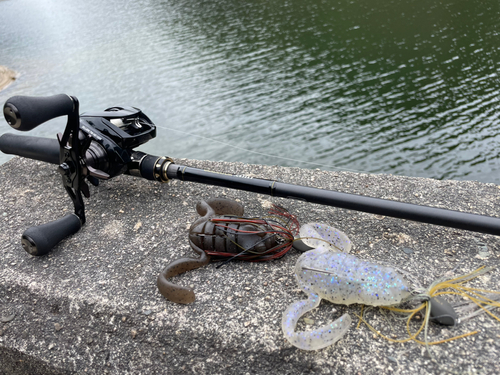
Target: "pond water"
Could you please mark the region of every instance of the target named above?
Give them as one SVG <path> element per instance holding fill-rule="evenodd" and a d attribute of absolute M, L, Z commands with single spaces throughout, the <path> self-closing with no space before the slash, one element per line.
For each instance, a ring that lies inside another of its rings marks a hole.
<path fill-rule="evenodd" d="M 18 80 L 0 93 L 1 104 L 12 95 L 50 95 L 62 93 L 78 96 L 82 112 L 98 111 L 116 105 L 131 105 L 141 108 L 159 127 L 156 139 L 140 148 L 156 155 L 335 170 L 346 170 L 448 179 L 466 179 L 500 183 L 499 59 L 500 5 L 499 0 L 393 0 L 265 0 L 142 0 L 136 1 L 0 0 L 0 64 L 20 73 Z M 52 137 L 63 128 L 65 121 L 58 118 L 31 131 L 33 135 Z M 12 131 L 2 119 L 0 123 L 0 134 Z M 10 158 L 0 154 L 0 163 Z"/>

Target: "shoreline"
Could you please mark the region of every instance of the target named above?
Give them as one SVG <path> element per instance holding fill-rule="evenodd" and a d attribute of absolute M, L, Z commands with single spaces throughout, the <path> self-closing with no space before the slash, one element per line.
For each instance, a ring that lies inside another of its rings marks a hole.
<path fill-rule="evenodd" d="M 0 91 L 6 88 L 17 79 L 17 73 L 4 66 L 0 66 Z"/>

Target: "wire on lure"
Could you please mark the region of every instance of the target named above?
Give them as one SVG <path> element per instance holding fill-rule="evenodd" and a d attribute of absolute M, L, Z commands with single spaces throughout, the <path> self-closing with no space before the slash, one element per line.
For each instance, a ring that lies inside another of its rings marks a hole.
<path fill-rule="evenodd" d="M 172 283 L 169 279 L 186 271 L 198 268 L 207 264 L 212 260 L 225 260 L 224 264 L 234 259 L 255 262 L 269 261 L 283 256 L 291 249 L 295 235 L 298 230 L 298 222 L 296 217 L 281 207 L 275 206 L 271 209 L 269 218 L 249 218 L 243 217 L 244 209 L 240 203 L 222 198 L 215 198 L 200 202 L 195 206 L 200 217 L 191 226 L 189 232 L 189 242 L 192 249 L 198 254 L 200 258 L 181 258 L 170 263 L 158 276 L 157 285 L 161 294 L 170 301 L 178 303 L 192 303 L 196 299 L 192 289 Z"/>
<path fill-rule="evenodd" d="M 273 204 L 269 211 L 270 217 L 261 219 L 257 218 L 252 219 L 240 218 L 231 219 L 229 218 L 214 218 L 209 221 L 216 223 L 215 226 L 222 229 L 228 239 L 242 250 L 236 254 L 226 252 L 212 251 L 206 251 L 207 254 L 211 256 L 213 260 L 227 259 L 215 268 L 219 268 L 230 261 L 237 259 L 253 262 L 258 262 L 271 260 L 280 258 L 286 254 L 293 246 L 294 236 L 299 232 L 299 223 L 295 215 L 291 214 L 284 208 Z M 264 237 L 262 240 L 258 241 L 253 245 L 246 248 L 230 238 L 230 234 L 236 233 L 240 235 L 249 234 L 256 234 Z M 266 241 L 265 235 L 272 234 L 272 236 L 279 239 L 277 245 L 264 251 L 258 251 L 256 247 Z M 226 223 L 249 223 L 257 226 L 258 230 L 244 230 L 237 228 L 231 227 Z"/>
<path fill-rule="evenodd" d="M 451 279 L 438 280 L 431 285 L 426 292 L 411 291 L 408 283 L 395 269 L 359 259 L 355 256 L 339 252 L 335 249 L 350 251 L 350 242 L 344 233 L 323 224 L 307 224 L 301 228 L 300 233 L 308 232 L 312 240 L 304 239 L 305 244 L 317 247 L 305 253 L 298 259 L 295 270 L 297 280 L 309 299 L 292 303 L 283 314 L 282 327 L 286 339 L 295 346 L 305 350 L 314 350 L 326 347 L 336 342 L 347 332 L 352 320 L 347 313 L 335 321 L 311 331 L 295 332 L 295 328 L 301 316 L 318 306 L 322 298 L 335 303 L 349 305 L 355 303 L 362 304 L 362 311 L 358 325 L 363 321 L 373 331 L 390 341 L 399 342 L 415 341 L 421 344 L 433 345 L 472 335 L 477 331 L 447 339 L 433 342 L 427 340 L 427 329 L 430 318 L 444 325 L 456 325 L 459 321 L 454 308 L 440 297 L 446 294 L 454 294 L 469 298 L 482 309 L 499 321 L 489 310 L 500 306 L 494 299 L 479 293 L 500 293 L 466 287 L 464 283 L 492 269 L 490 268 L 481 268 L 468 274 Z M 400 340 L 392 339 L 380 333 L 367 322 L 362 316 L 364 305 L 378 306 L 393 312 L 407 315 L 407 330 L 410 337 Z M 424 320 L 420 328 L 413 334 L 410 330 L 410 320 L 425 309 Z M 423 302 L 418 307 L 411 309 L 394 307 L 415 300 Z M 425 340 L 420 342 L 417 337 L 425 328 Z M 332 244 L 328 247 L 323 240 Z"/>

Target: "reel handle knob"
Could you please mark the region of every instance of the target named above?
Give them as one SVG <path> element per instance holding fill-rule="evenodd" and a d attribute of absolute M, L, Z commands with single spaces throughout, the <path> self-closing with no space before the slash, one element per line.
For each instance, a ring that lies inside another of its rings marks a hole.
<path fill-rule="evenodd" d="M 45 255 L 62 240 L 68 236 L 77 232 L 82 226 L 81 222 L 77 215 L 72 213 L 65 216 L 57 220 L 38 226 L 30 227 L 23 233 L 21 242 L 24 249 L 30 254 L 36 256 Z"/>
<path fill-rule="evenodd" d="M 73 99 L 70 96 L 63 94 L 44 97 L 20 96 L 15 96 L 7 100 L 3 109 L 5 118 L 9 125 L 15 129 L 21 131 L 28 131 L 51 119 L 61 116 L 71 114 L 75 107 Z"/>

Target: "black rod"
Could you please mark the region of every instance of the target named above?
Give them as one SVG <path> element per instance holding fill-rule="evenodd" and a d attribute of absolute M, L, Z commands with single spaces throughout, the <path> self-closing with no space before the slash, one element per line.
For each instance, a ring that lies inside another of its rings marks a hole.
<path fill-rule="evenodd" d="M 167 178 L 176 179 L 248 191 L 273 196 L 300 200 L 325 205 L 420 222 L 496 235 L 500 235 L 500 218 L 412 204 L 328 190 L 285 183 L 269 180 L 252 178 L 218 173 L 180 165 L 170 164 L 167 170 Z"/>

